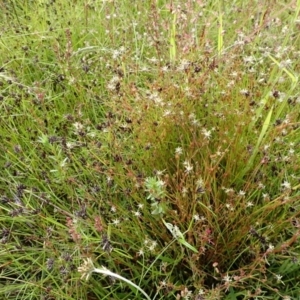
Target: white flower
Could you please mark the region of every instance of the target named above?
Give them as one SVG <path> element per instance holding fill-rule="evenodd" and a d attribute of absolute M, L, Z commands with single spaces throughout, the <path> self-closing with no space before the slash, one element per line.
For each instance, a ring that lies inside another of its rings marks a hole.
<path fill-rule="evenodd" d="M 234 194 L 234 189 L 232 188 L 226 188 L 224 189 L 226 194 Z"/>
<path fill-rule="evenodd" d="M 188 190 L 186 187 L 183 187 L 182 192 L 182 194 L 185 198 L 186 194 L 187 196 Z"/>
<path fill-rule="evenodd" d="M 159 60 L 157 58 L 153 57 L 152 58 L 148 58 L 148 60 L 152 63 L 158 63 Z"/>
<path fill-rule="evenodd" d="M 144 254 L 144 250 L 141 248 L 138 252 L 138 256 L 143 256 Z"/>
<path fill-rule="evenodd" d="M 167 284 L 165 280 L 164 280 L 160 282 L 160 285 L 164 287 L 168 285 Z"/>
<path fill-rule="evenodd" d="M 267 193 L 263 193 L 263 200 L 269 200 L 269 194 Z"/>
<path fill-rule="evenodd" d="M 281 279 L 282 279 L 282 276 L 279 274 L 275 274 L 275 279 L 276 277 L 277 282 L 279 282 L 283 283 Z"/>
<path fill-rule="evenodd" d="M 195 221 L 199 221 L 200 219 L 199 215 L 197 214 L 196 213 L 193 217 Z"/>
<path fill-rule="evenodd" d="M 289 154 L 294 154 L 295 150 L 291 148 L 289 150 Z"/>
<path fill-rule="evenodd" d="M 92 258 L 87 258 L 79 268 L 78 266 L 78 272 L 82 273 L 81 278 L 82 279 L 88 280 L 92 274 L 95 269 L 95 268 L 91 259 Z"/>
<path fill-rule="evenodd" d="M 285 188 L 283 189 L 291 189 L 291 185 L 288 181 L 284 181 L 281 185 L 283 187 Z"/>
<path fill-rule="evenodd" d="M 184 164 L 185 170 L 186 173 L 191 173 L 193 169 L 193 167 L 188 161 L 184 161 L 183 166 Z"/>
<path fill-rule="evenodd" d="M 120 224 L 120 220 L 118 219 L 114 219 L 113 222 L 114 225 L 116 225 Z"/>
<path fill-rule="evenodd" d="M 171 110 L 165 110 L 163 114 L 164 117 L 169 116 L 171 114 Z"/>
<path fill-rule="evenodd" d="M 198 293 L 200 295 L 204 295 L 205 293 L 203 289 L 200 289 Z"/>
<path fill-rule="evenodd" d="M 72 142 L 67 142 L 66 145 L 68 149 L 74 149 L 72 148 L 76 147 L 76 143 Z"/>
<path fill-rule="evenodd" d="M 150 247 L 149 245 L 149 250 L 152 251 L 154 251 L 157 245 L 157 242 L 156 241 L 152 241 Z"/>
<path fill-rule="evenodd" d="M 247 63 L 251 64 L 255 62 L 255 58 L 252 56 L 247 56 L 243 58 L 244 62 Z"/>
<path fill-rule="evenodd" d="M 199 121 L 196 119 L 194 119 L 191 121 L 192 125 L 199 126 Z"/>
<path fill-rule="evenodd" d="M 134 216 L 138 217 L 142 216 L 141 215 L 140 211 L 135 211 L 134 214 Z"/>
<path fill-rule="evenodd" d="M 157 170 L 156 173 L 157 176 L 162 176 L 165 171 L 166 170 Z"/>
<path fill-rule="evenodd" d="M 161 68 L 162 72 L 168 72 L 169 70 L 168 66 L 164 66 Z"/>
<path fill-rule="evenodd" d="M 83 129 L 83 125 L 81 124 L 82 123 L 76 122 L 72 125 L 74 126 L 76 131 L 81 131 Z"/>
<path fill-rule="evenodd" d="M 228 283 L 232 281 L 231 277 L 227 274 L 228 275 L 226 275 L 223 277 L 223 281 L 225 281 L 225 283 Z"/>
<path fill-rule="evenodd" d="M 211 131 L 204 128 L 203 130 L 202 128 L 202 134 L 204 135 L 205 139 L 208 139 L 209 140 L 211 136 Z"/>
<path fill-rule="evenodd" d="M 246 192 L 245 194 L 245 191 L 240 190 L 238 194 L 241 196 L 245 196 Z"/>
<path fill-rule="evenodd" d="M 177 147 L 175 150 L 175 154 L 180 155 L 184 152 L 183 151 L 181 147 Z"/>
<path fill-rule="evenodd" d="M 250 92 L 246 89 L 241 89 L 240 92 L 241 94 L 245 95 L 249 93 Z"/>

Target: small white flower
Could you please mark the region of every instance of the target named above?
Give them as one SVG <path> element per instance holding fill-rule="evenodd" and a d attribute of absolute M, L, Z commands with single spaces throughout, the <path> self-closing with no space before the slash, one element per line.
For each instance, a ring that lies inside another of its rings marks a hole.
<path fill-rule="evenodd" d="M 246 95 L 250 92 L 246 89 L 241 89 L 240 92 L 241 94 Z"/>
<path fill-rule="evenodd" d="M 193 167 L 188 161 L 184 161 L 183 166 L 184 164 L 185 170 L 186 173 L 191 173 L 193 169 Z"/>
<path fill-rule="evenodd" d="M 185 290 L 185 291 L 181 293 L 186 295 L 184 297 L 183 299 L 188 300 L 191 298 L 192 294 L 192 292 L 186 289 Z"/>
<path fill-rule="evenodd" d="M 192 125 L 197 126 L 199 126 L 200 123 L 199 122 L 197 119 L 192 119 L 191 121 Z"/>
<path fill-rule="evenodd" d="M 62 161 L 60 162 L 60 166 L 61 168 L 65 167 L 69 159 L 67 157 Z"/>
<path fill-rule="evenodd" d="M 204 295 L 205 293 L 203 289 L 200 289 L 198 293 L 200 295 Z"/>
<path fill-rule="evenodd" d="M 120 220 L 118 219 L 114 219 L 113 222 L 114 225 L 116 225 L 120 224 Z"/>
<path fill-rule="evenodd" d="M 162 176 L 165 171 L 166 170 L 158 170 L 155 172 L 157 176 Z"/>
<path fill-rule="evenodd" d="M 76 121 L 73 125 L 76 131 L 81 131 L 83 129 L 83 125 L 81 123 L 77 122 Z"/>
<path fill-rule="evenodd" d="M 282 279 L 281 281 L 282 277 L 280 274 L 275 274 L 275 277 L 278 283 L 280 282 L 283 283 Z"/>
<path fill-rule="evenodd" d="M 202 222 L 206 221 L 206 217 L 202 216 L 201 215 L 200 219 Z"/>
<path fill-rule="evenodd" d="M 202 134 L 204 135 L 205 139 L 208 139 L 208 141 L 211 137 L 211 131 L 204 128 L 203 130 L 202 128 Z"/>
<path fill-rule="evenodd" d="M 203 188 L 204 184 L 204 181 L 201 177 L 197 179 L 196 184 L 197 188 Z"/>
<path fill-rule="evenodd" d="M 284 181 L 281 185 L 284 189 L 291 189 L 291 185 L 288 181 Z"/>
<path fill-rule="evenodd" d="M 185 198 L 186 194 L 187 196 L 188 190 L 186 187 L 183 187 L 182 192 L 182 194 Z"/>
<path fill-rule="evenodd" d="M 113 50 L 112 57 L 114 60 L 118 58 L 120 55 L 121 54 L 119 50 Z"/>
<path fill-rule="evenodd" d="M 66 145 L 68 149 L 72 149 L 76 147 L 76 143 L 72 142 L 67 142 Z"/>
<path fill-rule="evenodd" d="M 148 58 L 148 60 L 152 63 L 158 63 L 159 60 L 157 58 L 153 57 L 152 58 Z"/>
<path fill-rule="evenodd" d="M 183 151 L 181 147 L 177 147 L 175 150 L 175 154 L 180 155 L 184 152 Z"/>
<path fill-rule="evenodd" d="M 134 214 L 134 216 L 138 217 L 142 216 L 141 215 L 140 211 L 135 211 Z"/>
<path fill-rule="evenodd" d="M 164 287 L 168 285 L 167 284 L 165 280 L 164 280 L 160 282 L 160 285 Z"/>
<path fill-rule="evenodd" d="M 158 180 L 158 185 L 161 189 L 162 188 L 164 187 L 166 183 L 162 180 Z"/>
<path fill-rule="evenodd" d="M 223 281 L 226 283 L 232 282 L 232 279 L 231 278 L 228 274 L 223 277 Z"/>
<path fill-rule="evenodd" d="M 255 62 L 255 58 L 252 56 L 247 56 L 243 58 L 244 62 L 247 63 L 251 64 Z"/>
<path fill-rule="evenodd" d="M 240 195 L 238 196 L 243 196 L 241 197 L 245 196 L 246 192 L 245 194 L 245 191 L 240 190 L 238 194 Z"/>
<path fill-rule="evenodd" d="M 200 219 L 199 215 L 197 214 L 196 213 L 193 217 L 195 221 L 199 221 Z"/>
<path fill-rule="evenodd" d="M 263 193 L 263 200 L 269 200 L 269 194 L 267 193 Z"/>
<path fill-rule="evenodd" d="M 161 69 L 162 72 L 168 72 L 169 70 L 168 66 L 163 66 Z"/>
<path fill-rule="evenodd" d="M 163 114 L 164 117 L 169 116 L 171 114 L 171 110 L 165 110 Z"/>
<path fill-rule="evenodd" d="M 138 256 L 143 256 L 144 254 L 144 250 L 141 248 L 138 252 Z"/>
<path fill-rule="evenodd" d="M 225 188 L 225 193 L 228 194 L 234 194 L 234 189 L 232 188 Z"/>
<path fill-rule="evenodd" d="M 196 117 L 194 113 L 190 113 L 192 114 L 189 114 L 188 118 L 191 120 L 196 119 Z"/>
<path fill-rule="evenodd" d="M 91 259 L 92 258 L 87 258 L 79 268 L 78 266 L 78 272 L 82 274 L 81 279 L 83 279 L 88 280 L 92 274 L 95 269 L 95 268 Z"/>
<path fill-rule="evenodd" d="M 149 245 L 149 250 L 152 251 L 154 251 L 157 245 L 157 242 L 156 241 L 152 241 L 150 247 Z"/>

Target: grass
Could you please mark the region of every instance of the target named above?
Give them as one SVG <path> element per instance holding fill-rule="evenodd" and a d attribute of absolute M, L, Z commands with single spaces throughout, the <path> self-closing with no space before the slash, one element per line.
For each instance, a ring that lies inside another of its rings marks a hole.
<path fill-rule="evenodd" d="M 0 4 L 0 105 L 1 109 L 0 124 L 0 225 L 0 294 L 3 299 L 83 299 L 226 299 L 299 299 L 300 172 L 299 149 L 300 138 L 299 53 L 300 1 L 275 2 L 233 1 L 52 1 L 42 0 L 37 2 L 12 0 Z"/>

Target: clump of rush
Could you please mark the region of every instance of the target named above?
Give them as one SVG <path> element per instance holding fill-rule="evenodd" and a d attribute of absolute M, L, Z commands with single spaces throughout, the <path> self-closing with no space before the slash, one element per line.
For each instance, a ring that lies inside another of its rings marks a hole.
<path fill-rule="evenodd" d="M 1 256 L 0 294 L 6 299 L 186 299 L 298 299 L 299 249 L 300 222 L 299 215 L 299 126 L 300 122 L 299 73 L 299 7 L 293 0 L 286 4 L 245 1 L 235 1 L 234 5 L 219 1 L 123 1 L 43 1 L 37 5 L 27 1 L 8 1 L 0 6 L 1 41 L 0 94 L 1 117 L 0 122 L 0 168 Z"/>

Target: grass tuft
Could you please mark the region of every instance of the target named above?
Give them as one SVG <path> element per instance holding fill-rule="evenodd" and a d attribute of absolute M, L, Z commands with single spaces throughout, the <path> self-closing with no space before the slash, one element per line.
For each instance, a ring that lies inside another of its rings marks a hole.
<path fill-rule="evenodd" d="M 299 52 L 299 3 L 269 3 L 246 1 L 151 1 L 44 1 L 37 2 L 13 0 L 0 4 L 0 138 L 0 243 L 0 294 L 3 299 L 83 299 L 210 299 L 298 299 L 300 293 L 299 280 L 299 198 L 300 176 L 299 145 L 300 141 Z"/>

